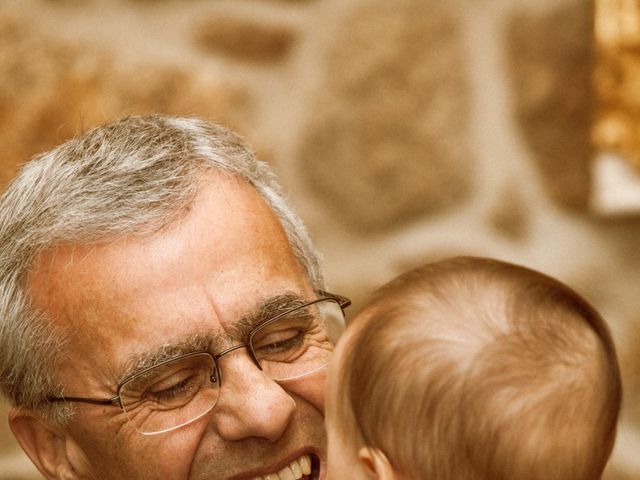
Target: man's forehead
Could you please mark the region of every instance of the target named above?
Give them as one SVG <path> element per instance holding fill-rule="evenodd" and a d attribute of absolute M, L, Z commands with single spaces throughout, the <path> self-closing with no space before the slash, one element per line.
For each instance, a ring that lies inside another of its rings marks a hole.
<path fill-rule="evenodd" d="M 88 245 L 60 245 L 41 253 L 34 264 L 28 281 L 31 293 L 63 298 L 70 278 L 76 283 L 84 283 L 82 291 L 86 294 L 97 282 L 103 282 L 96 293 L 106 292 L 118 284 L 119 276 L 137 278 L 117 293 L 136 295 L 136 285 L 149 285 L 167 280 L 165 273 L 170 270 L 173 276 L 183 275 L 185 280 L 191 280 L 200 266 L 208 262 L 217 267 L 216 274 L 223 278 L 240 260 L 253 259 L 256 266 L 268 261 L 289 268 L 301 268 L 293 255 L 287 238 L 275 214 L 254 189 L 244 181 L 225 175 L 210 173 L 201 182 L 202 186 L 188 213 L 160 231 L 148 236 L 125 235 L 112 241 Z M 248 295 L 254 286 L 237 284 L 237 295 Z M 257 272 L 248 271 L 247 276 Z"/>

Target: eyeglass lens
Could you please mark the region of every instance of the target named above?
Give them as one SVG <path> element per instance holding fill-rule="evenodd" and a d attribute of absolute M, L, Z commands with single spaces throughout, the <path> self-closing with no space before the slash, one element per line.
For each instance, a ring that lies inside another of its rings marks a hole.
<path fill-rule="evenodd" d="M 155 434 L 172 430 L 196 420 L 211 410 L 219 397 L 220 379 L 214 359 L 209 353 L 193 353 L 153 367 L 135 376 L 122 385 L 120 392 L 122 406 L 128 418 L 136 429 L 143 434 Z M 310 374 L 325 367 L 329 361 L 333 346 L 345 327 L 344 316 L 341 308 L 335 300 L 327 299 L 295 309 L 253 331 L 249 340 L 249 347 L 266 375 L 277 381 L 293 380 Z"/>

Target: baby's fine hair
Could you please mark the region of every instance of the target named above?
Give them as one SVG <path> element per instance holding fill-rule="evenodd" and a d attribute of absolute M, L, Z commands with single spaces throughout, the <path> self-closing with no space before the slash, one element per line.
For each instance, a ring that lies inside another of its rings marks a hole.
<path fill-rule="evenodd" d="M 622 394 L 619 369 L 612 339 L 601 316 L 576 292 L 555 279 L 525 267 L 486 258 L 460 257 L 429 264 L 408 272 L 378 290 L 354 323 L 348 336 L 338 380 L 342 394 L 337 407 L 338 418 L 354 420 L 345 422 L 360 442 L 381 449 L 404 478 L 450 480 L 599 480 L 613 447 Z"/>

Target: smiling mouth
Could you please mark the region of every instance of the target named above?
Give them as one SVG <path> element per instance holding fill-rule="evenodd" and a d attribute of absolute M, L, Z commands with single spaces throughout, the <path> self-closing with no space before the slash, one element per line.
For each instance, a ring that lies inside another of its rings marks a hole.
<path fill-rule="evenodd" d="M 278 472 L 262 477 L 255 477 L 251 480 L 319 480 L 320 476 L 320 462 L 316 455 L 310 454 L 305 454 L 294 460 Z"/>

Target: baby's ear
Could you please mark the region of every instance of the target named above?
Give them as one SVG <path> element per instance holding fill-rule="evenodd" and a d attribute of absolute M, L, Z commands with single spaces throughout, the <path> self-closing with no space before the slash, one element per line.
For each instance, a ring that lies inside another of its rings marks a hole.
<path fill-rule="evenodd" d="M 368 475 L 375 479 L 382 480 L 394 480 L 398 478 L 387 457 L 381 450 L 376 448 L 367 446 L 360 449 L 358 453 L 358 457 Z"/>

